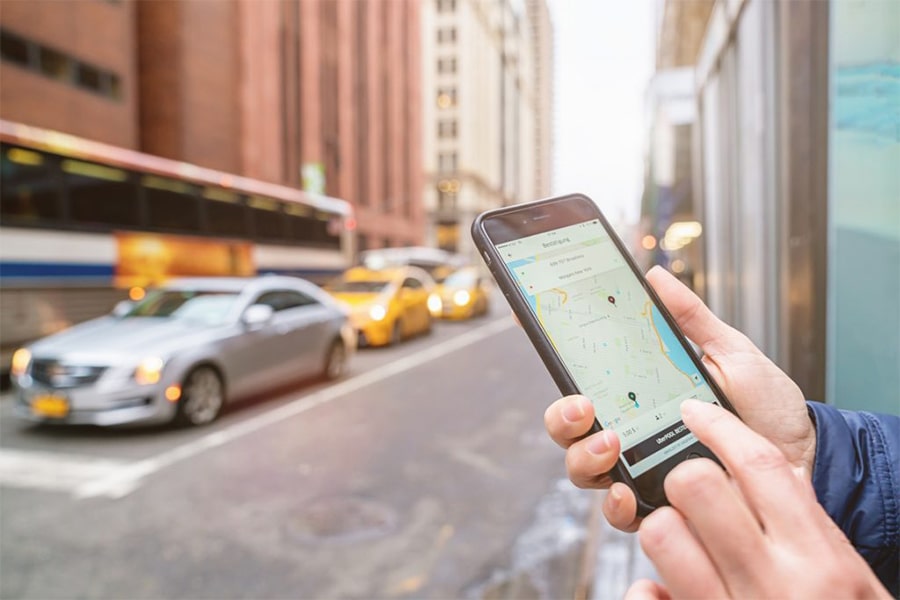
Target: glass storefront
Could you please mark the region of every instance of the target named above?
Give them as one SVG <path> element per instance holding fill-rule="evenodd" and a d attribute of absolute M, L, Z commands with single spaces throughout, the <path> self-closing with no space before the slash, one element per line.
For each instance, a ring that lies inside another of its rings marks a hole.
<path fill-rule="evenodd" d="M 840 408 L 861 409 L 900 414 L 900 37 L 897 25 L 900 21 L 900 3 L 874 0 L 831 3 L 830 26 L 829 214 L 827 398 Z"/>

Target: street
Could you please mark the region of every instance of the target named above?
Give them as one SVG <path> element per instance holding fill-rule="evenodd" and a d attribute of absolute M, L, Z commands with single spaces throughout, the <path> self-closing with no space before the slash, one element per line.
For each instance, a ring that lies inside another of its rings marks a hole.
<path fill-rule="evenodd" d="M 335 383 L 300 385 L 233 406 L 213 426 L 191 430 L 34 427 L 12 418 L 9 393 L 0 402 L 0 555 L 0 596 L 22 598 L 74 597 L 193 598 L 570 597 L 577 577 L 593 493 L 575 489 L 566 479 L 562 453 L 543 432 L 543 409 L 559 395 L 525 336 L 513 323 L 504 304 L 495 300 L 490 316 L 466 322 L 437 323 L 433 333 L 388 349 L 360 349 L 347 376 Z"/>

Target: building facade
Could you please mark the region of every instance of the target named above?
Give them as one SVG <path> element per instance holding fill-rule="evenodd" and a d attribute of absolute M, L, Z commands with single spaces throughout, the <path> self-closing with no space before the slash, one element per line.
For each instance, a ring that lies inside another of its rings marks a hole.
<path fill-rule="evenodd" d="M 428 243 L 441 248 L 471 256 L 475 253 L 467 232 L 475 216 L 484 210 L 542 197 L 549 194 L 552 144 L 552 29 L 545 0 L 533 0 L 527 3 L 504 0 L 431 0 L 423 3 L 422 52 L 424 198 L 428 219 Z"/>
<path fill-rule="evenodd" d="M 900 288 L 900 182 L 895 173 L 900 160 L 900 123 L 896 109 L 900 102 L 900 59 L 900 5 L 876 1 L 799 3 L 793 2 L 686 0 L 660 3 L 656 82 L 680 72 L 689 84 L 650 99 L 655 120 L 650 137 L 650 171 L 643 212 L 644 233 L 662 237 L 656 259 L 671 266 L 676 260 L 691 276 L 689 280 L 717 314 L 747 334 L 798 383 L 809 398 L 831 402 L 841 407 L 900 413 L 900 310 L 896 309 Z M 664 244 L 665 232 L 687 220 L 700 226 L 690 244 Z M 661 179 L 654 170 L 667 163 L 686 166 Z M 679 184 L 690 193 L 678 194 Z"/>
<path fill-rule="evenodd" d="M 87 2 L 37 3 L 24 0 L 11 0 L 3 3 L 0 13 L 0 117 L 88 138 L 131 149 L 140 148 L 138 88 L 135 21 L 137 8 L 134 3 Z"/>
<path fill-rule="evenodd" d="M 424 235 L 422 200 L 421 130 L 420 7 L 419 1 L 293 0 L 261 2 L 100 1 L 49 3 L 9 0 L 0 13 L 2 56 L 0 63 L 0 117 L 195 164 L 342 198 L 356 205 L 359 247 L 365 248 L 422 243 Z"/>

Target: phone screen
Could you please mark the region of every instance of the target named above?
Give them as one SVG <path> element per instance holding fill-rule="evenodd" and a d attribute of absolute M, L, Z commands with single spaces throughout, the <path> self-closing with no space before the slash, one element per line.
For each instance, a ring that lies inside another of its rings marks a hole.
<path fill-rule="evenodd" d="M 497 244 L 496 248 L 578 388 L 594 405 L 597 419 L 602 427 L 616 431 L 621 440 L 623 462 L 634 479 L 697 441 L 680 419 L 680 403 L 689 398 L 718 403 L 714 392 L 638 279 L 598 218 Z"/>

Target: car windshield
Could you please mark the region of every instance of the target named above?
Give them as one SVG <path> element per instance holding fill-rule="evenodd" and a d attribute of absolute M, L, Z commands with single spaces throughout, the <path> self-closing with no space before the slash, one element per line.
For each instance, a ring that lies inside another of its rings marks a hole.
<path fill-rule="evenodd" d="M 460 270 L 462 271 L 457 271 L 447 277 L 443 283 L 449 287 L 469 288 L 474 286 L 476 281 L 476 275 L 473 271 L 467 270 Z"/>
<path fill-rule="evenodd" d="M 389 281 L 377 280 L 338 280 L 329 286 L 330 291 L 338 293 L 379 293 L 389 285 Z"/>
<path fill-rule="evenodd" d="M 237 300 L 239 294 L 232 292 L 204 291 L 190 290 L 167 290 L 150 293 L 146 299 L 137 304 L 125 317 L 162 317 L 202 322 L 210 325 L 222 323 Z"/>

